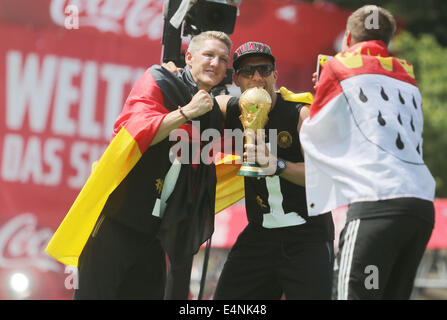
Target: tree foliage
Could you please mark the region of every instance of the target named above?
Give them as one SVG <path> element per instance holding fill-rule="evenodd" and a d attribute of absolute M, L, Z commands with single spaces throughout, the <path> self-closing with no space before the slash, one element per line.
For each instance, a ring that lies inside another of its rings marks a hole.
<path fill-rule="evenodd" d="M 407 60 L 414 65 L 415 73 L 422 96 L 424 117 L 423 146 L 424 160 L 431 171 L 437 182 L 436 197 L 447 197 L 447 84 L 447 48 L 442 47 L 436 40 L 434 36 L 429 34 L 422 34 L 417 37 L 407 32 L 403 32 L 394 39 L 392 45 L 392 49 L 398 56 Z"/>

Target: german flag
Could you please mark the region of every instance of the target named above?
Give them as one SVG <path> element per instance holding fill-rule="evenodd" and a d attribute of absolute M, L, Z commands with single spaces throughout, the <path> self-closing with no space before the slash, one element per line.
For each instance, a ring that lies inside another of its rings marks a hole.
<path fill-rule="evenodd" d="M 109 203 L 115 201 L 112 196 L 119 188 L 126 189 L 125 184 L 132 171 L 139 165 L 140 159 L 151 157 L 151 163 L 166 163 L 160 166 L 156 165 L 149 169 L 166 174 L 171 164 L 166 165 L 170 143 L 167 138 L 154 146 L 150 146 L 164 117 L 179 106 L 187 104 L 195 92 L 184 83 L 189 79 L 181 80 L 162 67 L 155 65 L 148 69 L 142 77 L 137 81 L 125 103 L 124 107 L 115 124 L 113 138 L 68 212 L 47 246 L 46 252 L 55 259 L 67 265 L 77 266 L 79 257 L 100 215 L 107 216 L 114 206 Z M 237 175 L 239 165 L 224 164 L 232 154 L 213 165 L 200 164 L 196 166 L 182 164 L 173 194 L 177 196 L 169 201 L 163 217 L 160 230 L 162 243 L 169 254 L 174 255 L 174 251 L 192 255 L 210 237 L 214 229 L 214 214 L 226 208 L 244 197 L 243 179 Z M 198 119 L 204 124 L 203 129 L 210 127 L 221 128 L 223 122 L 216 104 L 214 110 Z M 189 123 L 181 127 L 190 132 L 192 128 Z M 162 155 L 158 150 L 164 150 L 166 154 Z M 120 199 L 121 204 L 127 200 Z M 173 237 L 173 233 L 180 233 Z"/>

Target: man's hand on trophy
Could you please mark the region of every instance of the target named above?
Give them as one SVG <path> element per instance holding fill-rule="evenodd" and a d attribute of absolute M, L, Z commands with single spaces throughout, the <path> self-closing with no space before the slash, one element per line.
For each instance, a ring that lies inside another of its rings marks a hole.
<path fill-rule="evenodd" d="M 257 134 L 252 130 L 247 130 L 246 133 L 247 137 L 247 141 L 251 141 L 245 144 L 244 153 L 244 157 L 247 163 L 252 164 L 257 163 L 261 168 L 263 172 L 267 175 L 273 175 L 276 170 L 276 164 L 277 160 L 275 156 L 271 153 L 265 142 L 265 130 L 258 130 Z"/>
<path fill-rule="evenodd" d="M 182 108 L 188 118 L 191 119 L 198 117 L 212 110 L 213 106 L 213 100 L 209 94 L 209 93 L 204 90 L 199 90 L 193 97 L 191 101 L 187 105 Z"/>

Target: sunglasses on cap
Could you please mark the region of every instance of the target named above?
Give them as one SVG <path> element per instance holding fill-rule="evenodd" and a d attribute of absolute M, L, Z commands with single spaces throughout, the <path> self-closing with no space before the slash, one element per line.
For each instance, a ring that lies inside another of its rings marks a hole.
<path fill-rule="evenodd" d="M 236 71 L 236 75 L 241 75 L 246 78 L 252 78 L 255 73 L 255 71 L 259 71 L 258 72 L 261 77 L 267 77 L 271 75 L 271 74 L 274 70 L 274 66 L 271 64 L 263 64 L 261 65 L 247 65 L 242 67 Z"/>

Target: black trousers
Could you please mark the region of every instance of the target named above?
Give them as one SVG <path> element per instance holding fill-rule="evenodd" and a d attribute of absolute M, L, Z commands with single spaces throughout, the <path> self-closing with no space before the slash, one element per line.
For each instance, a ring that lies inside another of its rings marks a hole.
<path fill-rule="evenodd" d="M 267 236 L 270 231 L 263 230 L 264 235 L 260 237 L 258 231 L 249 224 L 239 236 L 230 252 L 219 279 L 214 298 L 218 300 L 225 299 L 256 299 L 277 300 L 284 296 L 287 299 L 331 299 L 333 256 L 333 241 L 304 241 L 300 239 L 282 239 L 276 236 L 280 230 L 271 231 L 272 237 Z"/>
<path fill-rule="evenodd" d="M 175 264 L 170 264 L 168 273 L 166 286 L 164 300 L 188 300 L 190 293 L 190 283 L 193 260 L 194 256 L 190 256 L 181 261 L 180 261 Z"/>
<path fill-rule="evenodd" d="M 78 289 L 75 290 L 74 299 L 163 299 L 166 276 L 166 264 L 165 255 L 157 239 L 146 234 L 139 233 L 128 227 L 109 218 L 100 218 L 79 259 L 78 272 Z"/>
<path fill-rule="evenodd" d="M 416 272 L 431 234 L 433 225 L 419 218 L 408 215 L 393 215 L 393 216 L 351 220 L 345 226 L 340 235 L 340 243 L 334 270 L 333 298 L 341 300 L 352 299 L 409 299 L 412 291 Z"/>

